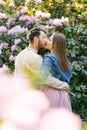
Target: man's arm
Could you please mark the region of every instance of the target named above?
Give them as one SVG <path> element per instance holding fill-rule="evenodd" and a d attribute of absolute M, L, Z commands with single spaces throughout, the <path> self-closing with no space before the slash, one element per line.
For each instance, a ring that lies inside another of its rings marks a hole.
<path fill-rule="evenodd" d="M 68 83 L 61 81 L 58 79 L 50 75 L 49 75 L 44 82 L 44 84 L 50 87 L 55 88 L 61 90 L 69 91 L 69 87 Z"/>
<path fill-rule="evenodd" d="M 27 74 L 29 75 L 33 78 L 37 77 L 35 78 L 38 79 L 44 83 L 46 85 L 50 87 L 55 88 L 61 90 L 69 91 L 69 85 L 65 82 L 61 81 L 58 79 L 50 75 L 44 80 L 43 81 L 43 77 L 42 79 L 38 71 L 36 71 L 31 68 L 25 64 L 24 63 L 24 67 Z"/>

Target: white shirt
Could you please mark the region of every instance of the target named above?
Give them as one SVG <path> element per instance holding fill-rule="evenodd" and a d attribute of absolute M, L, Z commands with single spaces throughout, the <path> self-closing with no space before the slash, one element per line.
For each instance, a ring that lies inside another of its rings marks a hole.
<path fill-rule="evenodd" d="M 41 56 L 37 54 L 37 50 L 33 49 L 34 48 L 27 47 L 27 48 L 20 52 L 17 56 L 15 60 L 15 72 L 14 73 L 18 75 L 23 77 L 27 77 L 27 74 L 25 73 L 24 66 L 23 65 L 27 63 L 27 66 L 29 63 L 29 67 L 30 67 L 36 71 L 37 70 L 40 68 L 42 61 L 42 57 Z"/>

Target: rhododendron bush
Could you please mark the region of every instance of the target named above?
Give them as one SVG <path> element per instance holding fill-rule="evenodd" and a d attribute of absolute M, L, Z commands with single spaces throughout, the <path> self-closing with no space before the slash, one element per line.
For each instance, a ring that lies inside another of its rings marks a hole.
<path fill-rule="evenodd" d="M 66 18 L 62 16 L 60 19 L 56 18 L 52 18 L 50 13 L 41 11 L 40 10 L 36 10 L 33 14 L 31 13 L 30 15 L 30 11 L 32 11 L 27 8 L 29 7 L 22 7 L 19 9 L 15 10 L 15 7 L 11 5 L 6 6 L 6 3 L 4 1 L 0 1 L 0 66 L 7 66 L 9 69 L 9 71 L 13 71 L 14 69 L 14 62 L 15 58 L 19 52 L 25 48 L 27 45 L 28 47 L 29 41 L 28 36 L 29 30 L 33 28 L 34 27 L 39 27 L 47 31 L 50 31 L 50 29 L 56 26 L 61 27 L 66 24 L 68 24 L 68 18 Z M 35 0 L 34 4 L 38 7 L 37 3 L 38 4 L 41 4 L 41 0 Z"/>

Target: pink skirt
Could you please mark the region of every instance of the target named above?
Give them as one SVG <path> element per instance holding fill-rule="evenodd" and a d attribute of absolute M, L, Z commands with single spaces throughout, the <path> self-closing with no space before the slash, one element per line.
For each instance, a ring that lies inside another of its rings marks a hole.
<path fill-rule="evenodd" d="M 42 91 L 46 94 L 46 95 L 49 100 L 51 108 L 52 107 L 60 108 L 60 107 L 68 109 L 70 111 L 72 111 L 70 99 L 68 92 L 59 90 L 57 89 L 46 86 L 45 85 Z"/>

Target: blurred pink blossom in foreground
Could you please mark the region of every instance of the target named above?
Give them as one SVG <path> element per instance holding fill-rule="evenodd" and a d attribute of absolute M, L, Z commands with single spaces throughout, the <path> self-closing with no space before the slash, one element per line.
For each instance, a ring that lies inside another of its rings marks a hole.
<path fill-rule="evenodd" d="M 81 130 L 81 121 L 79 117 L 80 116 L 75 115 L 75 114 L 70 112 L 63 108 L 61 109 L 50 109 L 46 114 L 42 120 L 40 125 L 41 125 L 39 130 L 50 130 L 48 129 L 53 130 Z"/>
<path fill-rule="evenodd" d="M 0 125 L 0 130 L 81 130 L 82 123 L 80 117 L 75 114 L 68 111 L 64 109 L 56 109 L 50 108 L 49 102 L 47 98 L 44 93 L 39 90 L 34 89 L 30 81 L 29 82 L 24 79 L 19 79 L 19 78 L 9 74 L 3 74 L 3 72 L 0 72 L 0 118 L 2 121 L 2 123 Z"/>
<path fill-rule="evenodd" d="M 28 91 L 28 87 L 25 83 L 25 81 L 23 82 L 21 82 L 21 79 L 15 77 L 15 78 L 11 75 L 10 74 L 6 74 L 6 72 L 4 71 L 0 71 L 0 117 L 2 113 L 1 113 L 3 110 L 4 106 L 8 104 L 8 102 L 13 101 L 13 99 L 17 97 L 20 93 L 24 92 L 26 91 L 23 91 L 27 89 Z"/>

